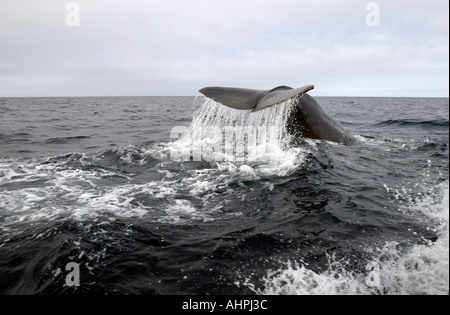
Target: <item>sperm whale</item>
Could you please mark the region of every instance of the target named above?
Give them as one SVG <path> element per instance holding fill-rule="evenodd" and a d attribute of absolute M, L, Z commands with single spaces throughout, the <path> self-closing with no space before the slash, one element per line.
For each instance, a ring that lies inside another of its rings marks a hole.
<path fill-rule="evenodd" d="M 288 100 L 293 100 L 291 109 L 286 120 L 286 129 L 288 133 L 295 137 L 299 137 L 330 141 L 342 144 L 351 144 L 354 140 L 353 136 L 348 132 L 336 121 L 326 114 L 314 98 L 306 93 L 314 88 L 313 84 L 294 89 L 288 86 L 281 86 L 268 90 L 261 90 L 227 87 L 206 87 L 199 90 L 203 95 L 225 106 L 238 110 L 243 110 L 255 112 L 274 106 L 281 104 Z"/>

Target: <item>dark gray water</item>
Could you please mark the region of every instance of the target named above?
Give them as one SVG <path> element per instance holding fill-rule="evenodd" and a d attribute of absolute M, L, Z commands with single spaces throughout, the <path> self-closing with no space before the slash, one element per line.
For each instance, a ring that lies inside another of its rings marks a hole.
<path fill-rule="evenodd" d="M 356 137 L 357 142 L 350 146 L 307 140 L 291 144 L 264 143 L 263 159 L 255 160 L 233 156 L 182 161 L 173 158 L 173 152 L 194 152 L 197 147 L 207 148 L 210 139 L 170 137 L 174 127 L 193 127 L 202 122 L 202 98 L 186 97 L 124 97 L 120 98 L 0 98 L 0 293 L 7 294 L 425 294 L 448 294 L 449 124 L 448 99 L 400 98 L 316 98 L 325 110 Z M 72 262 L 80 267 L 80 285 L 75 287 L 68 286 L 66 265 Z"/>

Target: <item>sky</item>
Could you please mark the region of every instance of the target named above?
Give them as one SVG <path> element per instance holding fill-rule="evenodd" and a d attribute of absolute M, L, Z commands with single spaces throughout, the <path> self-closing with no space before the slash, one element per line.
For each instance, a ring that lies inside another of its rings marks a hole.
<path fill-rule="evenodd" d="M 316 86 L 314 96 L 387 96 L 410 97 L 449 97 L 449 0 L 384 0 L 376 1 L 354 0 L 83 0 L 74 1 L 54 0 L 0 0 L 0 97 L 77 96 L 120 96 L 199 95 L 198 90 L 206 86 L 223 86 L 268 89 L 281 85 L 296 87 L 312 84 Z"/>

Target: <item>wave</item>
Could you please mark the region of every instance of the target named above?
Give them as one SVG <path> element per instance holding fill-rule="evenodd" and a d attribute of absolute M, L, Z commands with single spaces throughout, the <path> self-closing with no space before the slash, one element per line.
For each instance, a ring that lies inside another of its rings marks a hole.
<path fill-rule="evenodd" d="M 90 139 L 92 137 L 86 136 L 72 136 L 70 137 L 62 137 L 50 138 L 45 141 L 46 144 L 63 144 L 68 143 L 74 141 L 82 140 L 86 139 Z"/>
<path fill-rule="evenodd" d="M 15 132 L 17 133 L 8 134 L 4 134 L 0 133 L 0 140 L 4 141 L 4 143 L 14 143 L 25 142 L 29 142 L 29 137 L 32 136 L 28 133 L 22 132 Z"/>
<path fill-rule="evenodd" d="M 21 223 L 32 224 L 42 220 L 56 220 L 61 216 L 82 221 L 86 221 L 115 217 L 145 217 L 150 221 L 168 224 L 187 224 L 213 221 L 224 217 L 240 215 L 240 212 L 232 213 L 221 212 L 226 203 L 229 190 L 235 190 L 234 195 L 240 195 L 242 183 L 259 181 L 260 177 L 256 168 L 245 164 L 227 162 L 212 164 L 205 162 L 198 162 L 187 165 L 171 160 L 168 147 L 163 145 L 155 145 L 151 147 L 142 147 L 130 146 L 105 150 L 94 154 L 70 153 L 38 160 L 20 161 L 0 161 L 0 186 L 2 193 L 0 200 L 0 209 L 5 209 L 3 215 L 5 219 L 0 225 L 0 230 L 15 230 Z"/>
<path fill-rule="evenodd" d="M 382 126 L 380 127 L 389 126 L 411 126 L 432 127 L 449 127 L 449 120 L 447 119 L 424 120 L 416 119 L 395 119 L 393 120 L 387 120 L 381 121 L 375 124 L 375 126 Z"/>
<path fill-rule="evenodd" d="M 449 289 L 449 181 L 439 185 L 419 198 L 411 198 L 411 202 L 399 210 L 411 215 L 417 220 L 422 220 L 428 230 L 432 230 L 437 235 L 432 239 L 425 239 L 421 242 L 407 247 L 396 242 L 388 242 L 380 247 L 367 246 L 370 258 L 363 262 L 363 268 L 348 268 L 351 263 L 348 258 L 337 258 L 332 255 L 328 255 L 328 264 L 324 270 L 318 270 L 301 260 L 281 262 L 281 267 L 275 270 L 269 270 L 263 280 L 262 288 L 257 288 L 255 284 L 247 279 L 239 284 L 247 287 L 257 294 L 268 295 L 361 295 L 385 294 L 392 295 L 415 295 L 419 294 L 434 295 L 448 295 Z"/>

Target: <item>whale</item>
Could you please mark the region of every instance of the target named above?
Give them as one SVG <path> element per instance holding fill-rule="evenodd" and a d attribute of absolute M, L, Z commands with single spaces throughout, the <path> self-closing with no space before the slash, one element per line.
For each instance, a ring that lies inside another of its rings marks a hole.
<path fill-rule="evenodd" d="M 216 102 L 228 107 L 238 110 L 255 112 L 290 101 L 291 107 L 286 118 L 286 132 L 295 138 L 294 139 L 305 138 L 330 141 L 335 143 L 349 145 L 355 141 L 353 135 L 344 129 L 338 122 L 327 115 L 317 101 L 307 93 L 316 87 L 313 85 L 308 85 L 298 88 L 293 88 L 285 85 L 266 90 L 226 87 L 217 87 L 213 86 L 200 89 L 199 92 Z"/>

